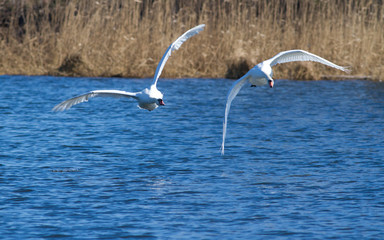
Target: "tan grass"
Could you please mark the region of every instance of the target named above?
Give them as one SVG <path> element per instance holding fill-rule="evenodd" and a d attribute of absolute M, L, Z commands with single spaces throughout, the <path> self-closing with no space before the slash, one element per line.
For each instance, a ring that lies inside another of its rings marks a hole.
<path fill-rule="evenodd" d="M 99 76 L 150 77 L 154 74 L 158 62 L 168 45 L 185 31 L 194 26 L 205 22 L 207 29 L 191 39 L 176 53 L 172 55 L 164 70 L 162 77 L 226 77 L 229 72 L 244 71 L 244 66 L 252 67 L 260 61 L 267 59 L 284 50 L 295 49 L 303 49 L 319 55 L 337 64 L 352 66 L 352 75 L 371 76 L 376 79 L 384 79 L 384 8 L 380 0 L 284 0 L 217 0 L 213 1 L 193 0 L 168 1 L 164 0 L 86 0 L 82 1 L 68 0 L 5 0 L 0 3 L 0 74 Z M 274 78 L 308 79 L 320 79 L 324 75 L 343 74 L 338 71 L 313 63 L 289 63 L 277 67 Z"/>

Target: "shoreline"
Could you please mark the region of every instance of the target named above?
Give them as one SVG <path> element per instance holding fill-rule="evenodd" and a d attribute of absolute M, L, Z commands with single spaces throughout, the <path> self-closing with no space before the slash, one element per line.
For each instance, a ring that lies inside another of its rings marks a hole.
<path fill-rule="evenodd" d="M 373 81 L 381 82 L 384 80 L 379 79 L 375 79 L 370 76 L 348 75 L 325 75 L 318 79 L 302 79 L 280 78 L 273 79 L 275 80 L 299 81 L 349 81 L 347 80 Z M 62 78 L 66 77 L 71 78 L 86 78 L 109 79 L 130 79 L 147 80 L 153 79 L 153 77 L 132 77 L 126 76 L 128 77 L 118 76 L 78 76 L 56 75 L 36 75 L 14 74 L 0 74 L 0 77 L 45 77 Z M 162 78 L 161 77 L 158 79 L 167 80 L 171 80 L 194 79 L 198 79 L 202 80 L 206 79 L 219 80 L 231 80 L 235 81 L 239 79 L 230 78 L 202 77 L 197 78 L 193 77 L 184 77 L 170 78 L 172 77 Z"/>

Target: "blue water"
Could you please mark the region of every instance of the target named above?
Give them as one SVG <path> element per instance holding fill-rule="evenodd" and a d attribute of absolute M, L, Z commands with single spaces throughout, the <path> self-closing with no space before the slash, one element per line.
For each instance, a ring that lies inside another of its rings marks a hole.
<path fill-rule="evenodd" d="M 384 83 L 365 81 L 297 81 L 277 80 L 274 89 L 245 87 L 234 101 L 230 112 L 225 157 L 220 156 L 222 125 L 226 95 L 233 81 L 205 79 L 160 80 L 158 86 L 163 93 L 166 105 L 151 112 L 139 109 L 132 99 L 95 98 L 61 113 L 50 112 L 53 106 L 70 97 L 96 89 L 142 90 L 150 84 L 151 79 L 117 79 L 2 76 L 0 82 L 0 235 L 2 239 L 43 239 L 50 238 L 73 239 L 115 239 L 126 238 L 149 239 L 384 239 Z"/>

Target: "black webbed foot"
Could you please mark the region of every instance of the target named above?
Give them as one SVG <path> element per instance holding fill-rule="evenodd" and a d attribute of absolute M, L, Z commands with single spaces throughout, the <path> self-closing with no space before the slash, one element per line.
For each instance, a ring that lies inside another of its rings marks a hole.
<path fill-rule="evenodd" d="M 256 87 L 256 85 L 251 85 L 251 87 Z"/>

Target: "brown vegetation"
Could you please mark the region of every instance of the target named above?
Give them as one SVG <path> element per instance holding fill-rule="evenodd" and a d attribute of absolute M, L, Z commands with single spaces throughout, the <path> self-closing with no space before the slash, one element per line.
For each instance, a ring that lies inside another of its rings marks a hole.
<path fill-rule="evenodd" d="M 202 23 L 206 23 L 206 29 L 183 45 L 169 60 L 161 77 L 238 77 L 250 67 L 284 50 L 295 49 L 303 49 L 319 55 L 337 64 L 351 66 L 354 75 L 371 76 L 376 79 L 384 79 L 384 9 L 382 0 L 217 0 L 213 1 L 193 0 L 77 0 L 1 0 L 0 7 L 0 74 L 99 76 L 148 77 L 154 74 L 157 64 L 168 45 L 187 29 Z M 342 74 L 338 71 L 313 63 L 291 63 L 278 67 L 275 78 L 310 79 L 319 79 L 324 75 Z"/>

